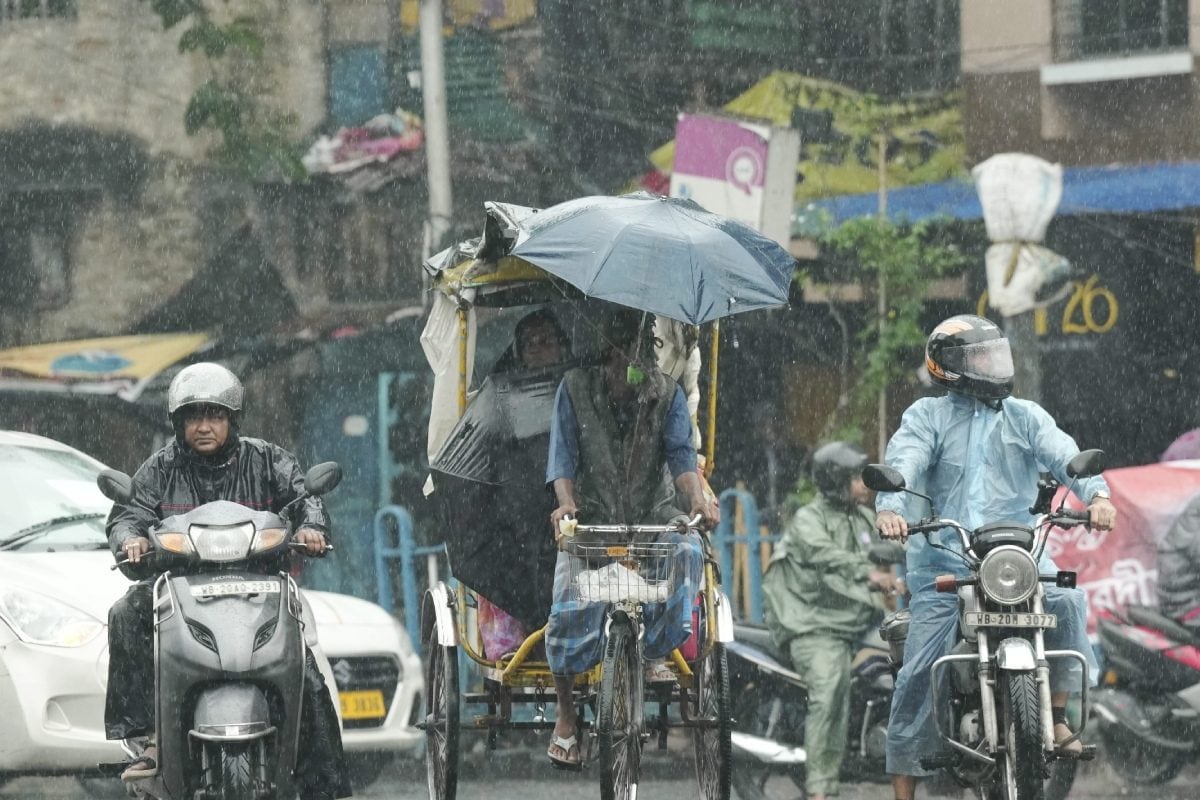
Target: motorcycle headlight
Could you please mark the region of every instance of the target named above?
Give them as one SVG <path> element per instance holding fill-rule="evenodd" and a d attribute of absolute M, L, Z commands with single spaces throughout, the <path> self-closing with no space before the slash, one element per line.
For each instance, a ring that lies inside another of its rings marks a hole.
<path fill-rule="evenodd" d="M 253 523 L 246 523 L 241 525 L 216 527 L 212 526 L 192 526 L 190 534 L 196 553 L 202 560 L 222 562 L 243 560 L 248 556 L 254 533 Z"/>
<path fill-rule="evenodd" d="M 93 640 L 104 628 L 104 624 L 90 615 L 65 603 L 41 593 L 19 588 L 0 588 L 0 616 L 21 640 L 27 643 L 60 647 L 80 647 Z"/>
<path fill-rule="evenodd" d="M 997 603 L 1004 605 L 1013 605 L 1023 602 L 1033 595 L 1040 579 L 1037 565 L 1032 556 L 1024 550 L 1014 546 L 1003 546 L 990 551 L 979 567 L 979 582 L 985 596 Z"/>

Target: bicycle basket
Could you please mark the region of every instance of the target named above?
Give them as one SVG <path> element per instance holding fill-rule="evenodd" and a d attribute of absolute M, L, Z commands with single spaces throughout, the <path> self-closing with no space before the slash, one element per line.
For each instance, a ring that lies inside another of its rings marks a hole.
<path fill-rule="evenodd" d="M 676 583 L 675 546 L 670 543 L 644 543 L 588 542 L 572 541 L 565 547 L 568 551 L 572 592 L 586 603 L 618 603 L 622 602 L 661 603 L 668 599 Z"/>

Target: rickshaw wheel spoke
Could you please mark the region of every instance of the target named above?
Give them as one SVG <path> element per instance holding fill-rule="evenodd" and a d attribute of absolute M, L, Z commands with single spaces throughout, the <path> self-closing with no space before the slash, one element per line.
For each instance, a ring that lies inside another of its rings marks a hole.
<path fill-rule="evenodd" d="M 427 752 L 426 756 L 428 787 L 431 800 L 454 800 L 456 796 L 457 782 L 459 731 L 459 698 L 457 648 L 432 644 L 426 666 L 426 724 Z"/>
<path fill-rule="evenodd" d="M 696 698 L 693 717 L 698 720 L 710 721 L 712 726 L 692 728 L 700 800 L 729 800 L 731 789 L 732 751 L 731 746 L 731 703 L 727 660 L 723 643 L 715 642 L 709 655 L 701 662 L 697 671 Z"/>
<path fill-rule="evenodd" d="M 601 800 L 629 800 L 635 796 L 640 770 L 641 741 L 635 706 L 638 694 L 634 681 L 641 678 L 632 626 L 628 621 L 615 621 L 611 626 L 605 652 L 599 696 L 599 707 L 597 723 L 600 758 Z"/>

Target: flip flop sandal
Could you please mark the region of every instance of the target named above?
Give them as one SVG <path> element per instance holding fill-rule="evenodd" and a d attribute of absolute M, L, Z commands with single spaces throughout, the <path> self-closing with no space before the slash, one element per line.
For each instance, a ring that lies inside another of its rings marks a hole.
<path fill-rule="evenodd" d="M 121 774 L 121 781 L 133 781 L 157 776 L 159 773 L 159 768 L 155 756 L 144 754 L 129 764 L 129 765 Z"/>
<path fill-rule="evenodd" d="M 565 738 L 553 734 L 551 744 L 547 751 L 547 755 L 551 763 L 555 768 L 568 771 L 582 771 L 582 761 L 578 757 L 579 753 L 577 736 L 573 734 Z M 569 756 L 573 748 L 578 756 L 576 760 L 559 758 L 553 755 L 550 748 L 558 747 Z"/>

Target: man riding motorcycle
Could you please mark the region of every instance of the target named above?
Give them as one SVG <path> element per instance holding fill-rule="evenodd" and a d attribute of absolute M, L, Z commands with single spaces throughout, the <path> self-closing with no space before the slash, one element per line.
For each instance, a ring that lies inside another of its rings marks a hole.
<path fill-rule="evenodd" d="M 106 738 L 121 739 L 154 735 L 153 695 L 155 675 L 153 637 L 152 588 L 157 575 L 153 561 L 143 559 L 152 550 L 148 531 L 161 520 L 219 499 L 278 513 L 303 492 L 304 478 L 294 455 L 274 444 L 238 435 L 244 393 L 242 384 L 232 372 L 216 363 L 198 363 L 180 370 L 168 389 L 168 411 L 176 438 L 144 462 L 133 477 L 134 496 L 129 503 L 115 503 L 106 526 L 111 550 L 129 560 L 120 567 L 126 576 L 138 581 L 109 610 L 109 674 L 105 713 Z M 307 653 L 299 755 L 296 774 L 302 800 L 324 800 L 351 795 L 336 713 L 328 690 L 311 653 Z M 320 498 L 309 497 L 289 512 L 300 520 L 293 540 L 304 544 L 308 555 L 324 554 L 330 521 Z M 152 743 L 122 774 L 122 780 L 137 780 L 158 774 L 157 750 Z M 288 568 L 283 557 L 276 569 Z"/>
<path fill-rule="evenodd" d="M 926 366 L 933 380 L 950 390 L 946 396 L 920 399 L 907 409 L 887 448 L 886 463 L 900 472 L 909 487 L 929 494 L 942 516 L 959 521 L 969 530 L 996 519 L 1033 522 L 1028 508 L 1036 496 L 1040 471 L 1048 470 L 1063 484 L 1071 483 L 1065 467 L 1080 449 L 1037 403 L 1012 398 L 1013 365 L 1008 340 L 995 324 L 978 316 L 959 315 L 938 324 L 926 342 Z M 913 800 L 916 777 L 929 774 L 920 764 L 921 757 L 936 755 L 941 747 L 932 717 L 930 666 L 952 646 L 959 622 L 956 594 L 935 592 L 934 581 L 938 574 L 967 575 L 961 561 L 933 544 L 961 552 L 961 541 L 953 531 L 944 531 L 909 542 L 906 579 L 911 594 L 912 619 L 905 648 L 905 660 L 896 682 L 887 741 L 887 767 L 897 800 Z M 1045 631 L 1046 648 L 1075 650 L 1089 659 L 1089 675 L 1094 681 L 1097 669 L 1086 633 L 1086 600 L 1081 590 L 1046 586 L 1046 612 L 1057 615 L 1059 627 Z M 1070 691 L 1081 687 L 1080 665 L 1058 661 L 1050 667 L 1055 741 L 1066 742 L 1072 734 L 1066 723 L 1065 708 Z M 1117 516 L 1103 478 L 1096 475 L 1074 488 L 1087 503 L 1092 527 L 1107 531 Z M 884 492 L 876 498 L 877 527 L 884 538 L 907 538 L 905 494 Z M 1042 557 L 1041 573 L 1053 573 L 1057 569 L 1047 555 Z M 1076 755 L 1083 749 L 1077 740 L 1064 747 L 1064 755 Z M 923 505 L 914 517 L 927 512 Z"/>
<path fill-rule="evenodd" d="M 884 611 L 878 590 L 891 592 L 898 586 L 893 574 L 873 566 L 867 557 L 876 515 L 867 507 L 871 494 L 860 478 L 868 456 L 859 448 L 846 442 L 834 442 L 819 448 L 813 456 L 812 479 L 821 495 L 796 513 L 775 548 L 763 581 L 766 621 L 777 647 L 790 655 L 794 670 L 804 677 L 808 690 L 808 708 L 804 729 L 804 747 L 808 755 L 805 790 L 809 800 L 822 800 L 839 792 L 839 775 L 845 751 L 850 710 L 851 663 L 855 646 Z"/>

